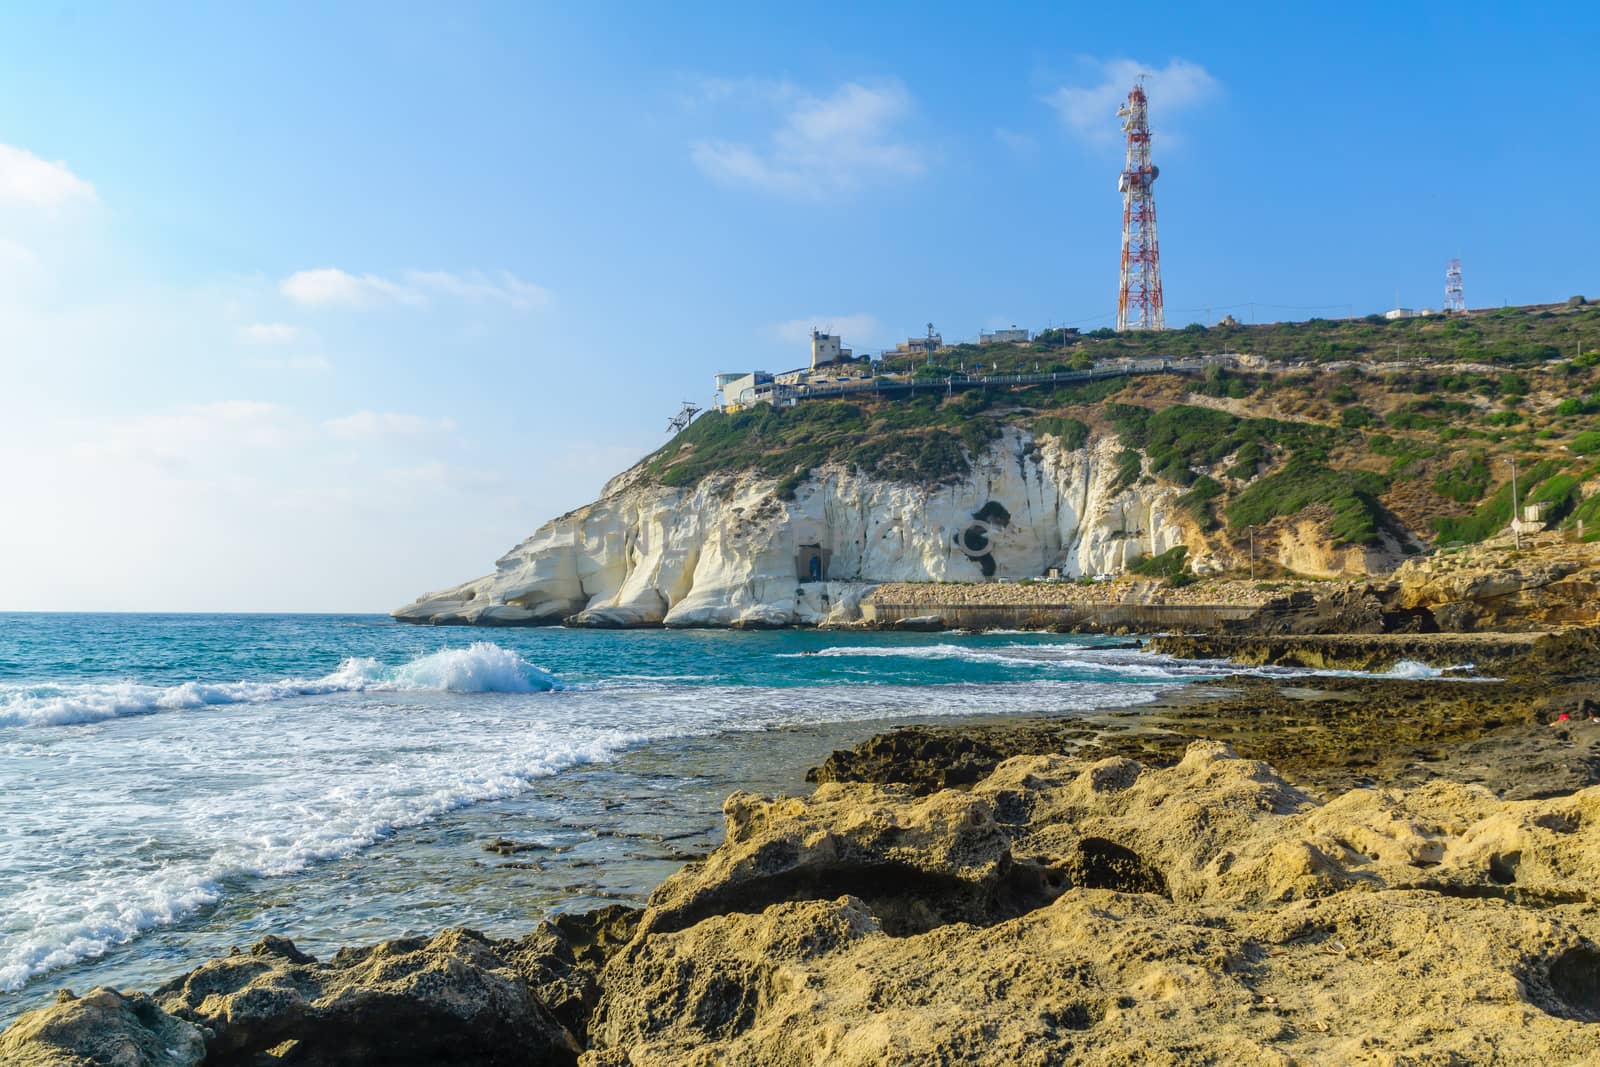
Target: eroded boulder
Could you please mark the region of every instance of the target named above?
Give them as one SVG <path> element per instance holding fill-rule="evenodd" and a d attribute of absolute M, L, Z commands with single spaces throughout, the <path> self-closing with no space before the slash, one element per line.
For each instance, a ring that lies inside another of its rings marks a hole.
<path fill-rule="evenodd" d="M 25 1013 L 0 1035 L 0 1063 L 10 1067 L 194 1067 L 204 1060 L 206 1046 L 200 1029 L 163 1011 L 151 998 L 138 993 L 124 994 L 103 986 L 79 998 L 64 989 L 52 1005 Z"/>
<path fill-rule="evenodd" d="M 154 993 L 164 1010 L 197 1026 L 206 1033 L 207 1064 L 225 1067 L 271 1063 L 304 1067 L 454 1063 L 486 1067 L 570 1064 L 579 1052 L 577 1042 L 533 991 L 525 977 L 499 953 L 500 944 L 470 930 L 452 929 L 430 938 L 397 939 L 362 949 L 342 949 L 327 963 L 320 963 L 281 938 L 265 938 L 249 951 L 213 960 Z"/>

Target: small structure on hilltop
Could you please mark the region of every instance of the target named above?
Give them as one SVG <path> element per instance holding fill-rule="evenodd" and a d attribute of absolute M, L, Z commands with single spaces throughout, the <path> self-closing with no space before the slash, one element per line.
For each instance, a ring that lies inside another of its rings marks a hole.
<path fill-rule="evenodd" d="M 1018 343 L 1026 343 L 1031 339 L 1029 330 L 1018 328 L 1013 324 L 1010 329 L 999 329 L 989 333 L 979 332 L 979 344 Z"/>
<path fill-rule="evenodd" d="M 715 376 L 715 403 L 718 410 L 729 413 L 735 412 L 756 403 L 770 403 L 774 384 L 774 375 L 763 371 L 721 373 Z"/>
<path fill-rule="evenodd" d="M 794 402 L 796 387 L 870 378 L 873 373 L 871 362 L 867 357 L 856 358 L 852 350 L 843 346 L 841 337 L 813 329 L 811 336 L 811 358 L 808 366 L 776 373 L 761 371 L 725 373 L 714 376 L 718 409 L 730 413 L 758 404 L 785 404 Z"/>
<path fill-rule="evenodd" d="M 930 361 L 933 353 L 944 347 L 941 335 L 936 331 L 931 321 L 927 326 L 927 334 L 923 337 L 911 337 L 905 342 L 897 345 L 893 355 L 900 357 L 912 357 L 921 356 Z"/>
<path fill-rule="evenodd" d="M 1445 312 L 1450 313 L 1464 314 L 1466 309 L 1462 279 L 1461 259 L 1452 257 L 1447 264 L 1445 295 Z"/>
<path fill-rule="evenodd" d="M 824 334 L 813 328 L 811 335 L 811 361 L 810 366 L 813 371 L 825 366 L 852 359 L 852 349 L 842 348 L 840 335 Z"/>
<path fill-rule="evenodd" d="M 687 428 L 701 408 L 685 400 L 679 413 L 670 419 L 666 432 L 670 434 L 676 434 Z"/>

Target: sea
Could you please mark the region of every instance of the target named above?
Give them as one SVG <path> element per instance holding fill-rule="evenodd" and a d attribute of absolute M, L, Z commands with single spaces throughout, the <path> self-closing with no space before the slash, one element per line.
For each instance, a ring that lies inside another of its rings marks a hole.
<path fill-rule="evenodd" d="M 430 628 L 365 615 L 0 614 L 0 1026 L 63 988 L 150 988 L 234 947 L 277 933 L 312 954 L 460 925 L 515 938 L 552 912 L 643 900 L 662 878 L 719 843 L 722 800 L 736 788 L 767 792 L 804 790 L 804 769 L 892 724 L 998 716 L 1073 715 L 1145 703 L 1190 680 L 1239 672 L 1226 663 L 1178 661 L 1141 652 L 1122 639 L 1015 633 L 957 634 Z"/>

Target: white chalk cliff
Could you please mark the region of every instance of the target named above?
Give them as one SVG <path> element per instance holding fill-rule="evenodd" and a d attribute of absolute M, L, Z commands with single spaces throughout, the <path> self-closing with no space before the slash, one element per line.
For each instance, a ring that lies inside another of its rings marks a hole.
<path fill-rule="evenodd" d="M 610 481 L 600 500 L 547 523 L 497 562 L 495 573 L 430 595 L 393 613 L 407 622 L 526 626 L 564 621 L 597 626 L 775 626 L 847 621 L 857 616 L 860 597 L 877 582 L 1039 577 L 1053 566 L 1072 576 L 1120 570 L 1125 562 L 1184 543 L 1184 524 L 1174 504 L 1180 489 L 1149 483 L 1115 490 L 1117 438 L 1105 435 L 1069 452 L 1051 435 L 1036 439 L 1013 427 L 975 458 L 969 475 L 952 484 L 925 486 L 885 480 L 834 465 L 818 467 L 787 502 L 778 498 L 776 480 L 749 472 L 714 475 L 689 488 L 649 485 L 640 465 Z"/>

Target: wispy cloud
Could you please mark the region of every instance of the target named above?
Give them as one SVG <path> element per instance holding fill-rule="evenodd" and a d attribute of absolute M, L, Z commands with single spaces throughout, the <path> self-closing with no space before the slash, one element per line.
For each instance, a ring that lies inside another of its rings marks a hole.
<path fill-rule="evenodd" d="M 285 446 L 303 434 L 299 418 L 279 404 L 254 401 L 221 401 L 112 420 L 99 426 L 93 436 L 73 444 L 70 453 L 79 458 L 99 460 L 116 457 L 153 464 L 172 471 L 220 453 L 246 449 L 271 449 Z"/>
<path fill-rule="evenodd" d="M 456 274 L 445 272 L 410 271 L 405 276 L 406 283 L 418 290 L 440 294 L 475 303 L 500 303 L 518 310 L 529 310 L 542 307 L 549 302 L 550 295 L 548 290 L 536 284 L 518 278 L 509 272 L 501 271 L 490 274 L 475 272 Z"/>
<path fill-rule="evenodd" d="M 703 138 L 691 145 L 690 158 L 705 174 L 724 184 L 749 186 L 769 192 L 805 197 L 819 197 L 850 191 L 866 183 L 914 178 L 926 170 L 926 153 L 904 140 L 897 129 L 915 110 L 910 93 L 898 81 L 872 86 L 850 81 L 826 96 L 805 95 L 786 83 L 769 84 L 749 94 L 780 113 L 779 124 L 764 143 Z M 714 102 L 733 95 L 733 87 L 741 83 L 709 82 L 702 98 Z"/>
<path fill-rule="evenodd" d="M 455 430 L 456 423 L 451 419 L 386 412 L 382 413 L 364 410 L 347 416 L 327 420 L 322 424 L 333 436 L 348 440 L 358 440 L 385 437 L 412 437 Z"/>
<path fill-rule="evenodd" d="M 431 461 L 408 467 L 390 468 L 383 472 L 384 481 L 397 488 L 411 492 L 421 490 L 446 491 L 480 491 L 486 487 L 500 484 L 503 480 L 500 475 L 494 472 L 459 466 L 438 461 Z"/>
<path fill-rule="evenodd" d="M 1122 135 L 1115 112 L 1137 79 L 1143 74 L 1151 102 L 1152 127 L 1167 137 L 1171 117 L 1205 103 L 1220 95 L 1221 83 L 1201 65 L 1181 58 L 1172 58 L 1165 67 L 1124 58 L 1104 59 L 1085 57 L 1079 61 L 1085 73 L 1078 83 L 1059 87 L 1044 98 L 1071 133 L 1091 143 L 1104 146 L 1119 141 Z"/>
<path fill-rule="evenodd" d="M 504 271 L 455 273 L 439 271 L 406 271 L 396 279 L 368 273 L 357 275 L 333 266 L 299 271 L 284 279 L 279 287 L 282 294 L 295 302 L 310 306 L 337 306 L 367 308 L 385 304 L 426 306 L 432 297 L 442 296 L 473 303 L 496 303 L 520 311 L 536 309 L 549 303 L 549 290 Z"/>
<path fill-rule="evenodd" d="M 995 140 L 1016 155 L 1025 158 L 1034 156 L 1037 152 L 1038 145 L 1034 138 L 1026 134 L 1003 128 L 997 128 L 994 132 Z"/>
<path fill-rule="evenodd" d="M 302 338 L 302 332 L 299 327 L 284 323 L 252 323 L 240 327 L 238 333 L 240 340 L 248 344 L 257 345 L 283 345 L 295 343 Z"/>
<path fill-rule="evenodd" d="M 295 272 L 279 285 L 283 295 L 299 303 L 312 306 L 340 305 L 360 308 L 382 303 L 425 304 L 427 299 L 413 289 L 391 280 L 372 274 L 355 275 L 338 268 L 317 268 Z"/>
<path fill-rule="evenodd" d="M 78 202 L 93 202 L 98 199 L 94 186 L 71 171 L 64 162 L 43 160 L 24 148 L 0 143 L 0 201 L 38 207 L 55 208 Z"/>
<path fill-rule="evenodd" d="M 774 336 L 784 342 L 797 345 L 807 345 L 813 328 L 840 336 L 845 346 L 866 345 L 878 339 L 880 324 L 873 315 L 862 312 L 845 315 L 819 315 L 794 319 L 775 324 L 770 329 Z"/>
<path fill-rule="evenodd" d="M 325 357 L 318 355 L 304 355 L 284 357 L 262 357 L 243 360 L 244 366 L 255 370 L 301 372 L 323 372 L 331 369 L 331 364 Z"/>

